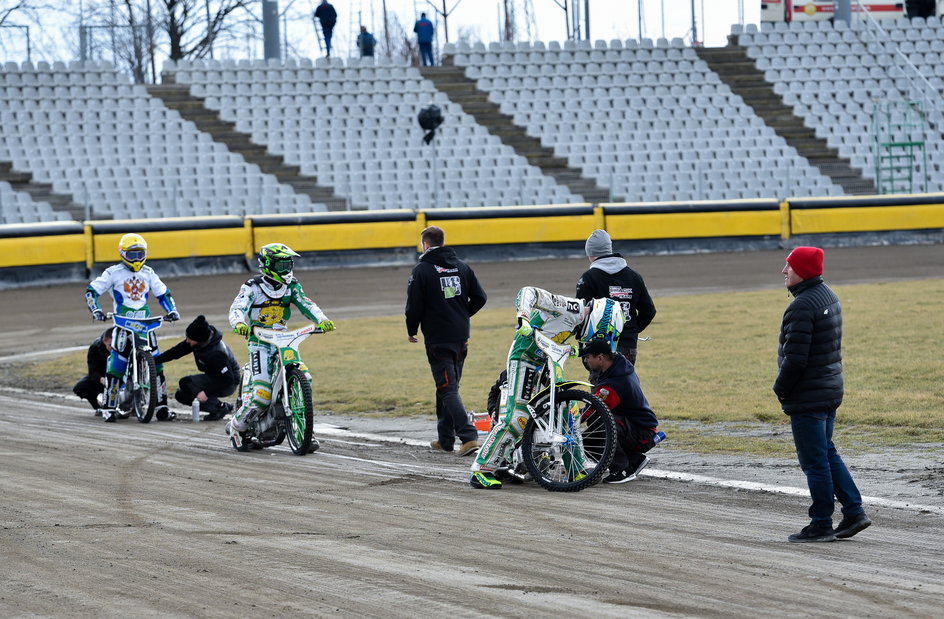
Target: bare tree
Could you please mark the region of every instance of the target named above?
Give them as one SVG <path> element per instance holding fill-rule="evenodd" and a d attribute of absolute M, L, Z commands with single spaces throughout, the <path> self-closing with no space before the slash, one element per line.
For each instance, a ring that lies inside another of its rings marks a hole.
<path fill-rule="evenodd" d="M 214 10 L 209 10 L 209 3 L 196 0 L 156 0 L 160 7 L 162 24 L 169 41 L 169 59 L 176 60 L 187 58 L 202 58 L 207 57 L 215 41 L 231 30 L 233 14 L 239 11 L 249 11 L 255 3 L 250 0 L 218 0 Z"/>

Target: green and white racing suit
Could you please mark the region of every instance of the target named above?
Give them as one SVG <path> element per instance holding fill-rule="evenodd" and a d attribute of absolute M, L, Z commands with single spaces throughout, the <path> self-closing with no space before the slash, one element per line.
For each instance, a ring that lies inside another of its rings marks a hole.
<path fill-rule="evenodd" d="M 507 394 L 500 403 L 499 420 L 492 428 L 471 467 L 472 471 L 490 472 L 510 462 L 514 447 L 522 436 L 522 431 L 528 420 L 527 404 L 532 395 L 536 371 L 544 363 L 544 354 L 536 345 L 532 336 L 522 336 L 516 332 L 507 359 Z M 516 300 L 517 317 L 522 322 L 526 321 L 556 342 L 562 344 L 572 335 L 580 335 L 587 315 L 587 304 L 581 299 L 554 294 L 536 287 L 526 287 L 519 290 Z"/>
<path fill-rule="evenodd" d="M 284 327 L 291 316 L 293 305 L 304 316 L 318 324 L 328 319 L 316 303 L 306 296 L 300 284 L 295 279 L 287 284 L 275 283 L 264 276 L 260 275 L 250 279 L 242 285 L 230 308 L 229 317 L 230 326 L 235 327 L 239 322 L 250 326 L 248 345 L 250 380 L 241 396 L 241 405 L 234 415 L 234 425 L 238 426 L 242 416 L 252 408 L 264 410 L 271 401 L 272 375 L 279 360 L 278 348 L 253 337 L 251 329 L 257 326 L 268 328 Z"/>

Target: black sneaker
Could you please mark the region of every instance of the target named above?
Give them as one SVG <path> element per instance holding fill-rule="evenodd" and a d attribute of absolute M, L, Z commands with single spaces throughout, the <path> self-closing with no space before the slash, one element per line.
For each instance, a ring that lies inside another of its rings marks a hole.
<path fill-rule="evenodd" d="M 602 483 L 611 484 L 618 484 L 632 481 L 636 477 L 631 475 L 625 470 L 619 470 L 611 473 L 602 479 Z"/>
<path fill-rule="evenodd" d="M 155 409 L 155 416 L 158 421 L 173 421 L 176 417 L 176 413 L 170 410 L 167 405 L 158 405 Z"/>
<path fill-rule="evenodd" d="M 842 539 L 849 538 L 855 535 L 871 525 L 872 521 L 864 512 L 857 515 L 844 517 L 835 530 L 835 537 Z"/>
<path fill-rule="evenodd" d="M 225 403 L 220 402 L 217 408 L 213 411 L 208 414 L 205 418 L 206 421 L 214 421 L 223 419 L 226 415 L 232 413 L 232 405 Z"/>
<path fill-rule="evenodd" d="M 797 543 L 818 542 L 830 542 L 835 541 L 836 537 L 835 533 L 831 526 L 827 527 L 816 526 L 811 524 L 803 528 L 799 533 L 793 534 L 788 537 L 789 542 Z"/>

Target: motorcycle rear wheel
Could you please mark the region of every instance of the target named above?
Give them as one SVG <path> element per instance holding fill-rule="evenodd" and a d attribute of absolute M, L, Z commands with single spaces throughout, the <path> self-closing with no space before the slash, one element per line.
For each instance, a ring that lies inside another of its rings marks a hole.
<path fill-rule="evenodd" d="M 561 435 L 545 436 L 540 423 L 530 420 L 524 429 L 522 440 L 522 458 L 532 478 L 548 491 L 575 492 L 596 484 L 607 471 L 615 452 L 616 434 L 615 421 L 611 411 L 600 399 L 590 393 L 575 389 L 569 389 L 556 392 L 555 403 L 558 410 L 568 422 Z M 552 412 L 548 410 L 549 397 L 545 396 L 535 407 L 540 422 L 546 422 Z"/>
<path fill-rule="evenodd" d="M 151 419 L 155 409 L 157 400 L 158 382 L 155 360 L 150 351 L 138 349 L 136 353 L 137 376 L 138 380 L 137 384 L 130 385 L 132 398 L 132 407 L 139 422 L 148 423 Z"/>
<path fill-rule="evenodd" d="M 301 456 L 309 454 L 312 441 L 313 408 L 310 383 L 303 371 L 296 367 L 289 367 L 286 373 L 286 379 L 288 390 L 288 402 L 283 402 L 286 413 L 285 422 L 286 437 L 294 454 Z"/>

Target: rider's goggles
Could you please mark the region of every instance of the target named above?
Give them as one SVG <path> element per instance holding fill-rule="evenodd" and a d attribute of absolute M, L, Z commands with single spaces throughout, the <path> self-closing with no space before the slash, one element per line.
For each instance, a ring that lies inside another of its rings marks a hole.
<path fill-rule="evenodd" d="M 286 274 L 292 271 L 294 263 L 290 257 L 285 259 L 276 259 L 271 262 L 271 269 L 276 273 L 282 274 Z"/>
<path fill-rule="evenodd" d="M 145 260 L 147 254 L 146 250 L 142 249 L 132 249 L 123 251 L 123 257 L 130 262 L 136 262 Z"/>

